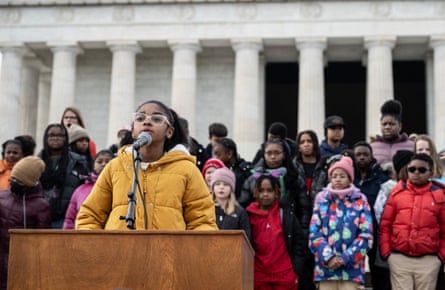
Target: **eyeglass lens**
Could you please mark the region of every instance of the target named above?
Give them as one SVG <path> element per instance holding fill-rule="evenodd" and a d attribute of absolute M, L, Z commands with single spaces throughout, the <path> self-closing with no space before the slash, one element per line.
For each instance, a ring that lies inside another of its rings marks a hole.
<path fill-rule="evenodd" d="M 420 172 L 419 173 L 423 174 L 427 172 L 430 169 L 423 167 L 417 167 L 411 166 L 413 167 L 409 167 L 408 170 L 411 174 L 412 173 L 416 172 L 416 170 Z"/>

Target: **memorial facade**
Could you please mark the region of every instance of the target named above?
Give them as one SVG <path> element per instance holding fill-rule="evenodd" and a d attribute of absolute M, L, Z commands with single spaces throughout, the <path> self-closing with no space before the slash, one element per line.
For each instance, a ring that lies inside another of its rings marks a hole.
<path fill-rule="evenodd" d="M 323 122 L 327 113 L 335 113 L 326 97 L 326 69 L 336 63 L 360 62 L 365 72 L 364 109 L 361 113 L 354 107 L 341 109 L 349 126 L 364 123 L 359 129 L 365 138 L 379 132 L 380 106 L 385 100 L 398 97 L 394 91 L 394 63 L 398 61 L 421 61 L 424 93 L 403 101 L 418 104 L 425 130 L 435 140 L 438 147 L 445 147 L 445 68 L 445 1 L 287 1 L 151 0 L 1 0 L 0 5 L 0 49 L 3 56 L 0 80 L 0 132 L 4 140 L 19 134 L 34 135 L 40 148 L 43 130 L 49 122 L 59 122 L 64 108 L 73 105 L 81 110 L 89 133 L 99 148 L 104 148 L 115 142 L 117 129 L 131 122 L 131 115 L 137 105 L 145 100 L 158 99 L 171 106 L 189 121 L 191 134 L 202 143 L 207 143 L 207 125 L 213 122 L 222 122 L 228 126 L 229 136 L 237 142 L 240 154 L 249 160 L 265 137 L 267 113 L 279 117 L 280 111 L 270 112 L 268 102 L 274 102 L 274 96 L 267 96 L 266 68 L 269 64 L 296 63 L 298 79 L 291 109 L 285 101 L 280 105 L 287 114 L 293 114 L 296 123 L 288 126 L 297 130 L 314 129 L 323 138 Z M 411 112 L 406 118 L 419 118 Z M 286 77 L 278 73 L 277 78 Z M 297 132 L 290 132 L 292 138 Z"/>

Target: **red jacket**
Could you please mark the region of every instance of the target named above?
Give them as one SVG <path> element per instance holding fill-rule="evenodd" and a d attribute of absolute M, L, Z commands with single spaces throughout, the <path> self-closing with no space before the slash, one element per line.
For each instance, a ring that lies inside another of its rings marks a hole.
<path fill-rule="evenodd" d="M 396 252 L 413 257 L 431 254 L 438 255 L 441 260 L 445 262 L 445 200 L 444 185 L 437 183 L 430 182 L 422 187 L 417 187 L 411 184 L 409 180 L 407 181 L 400 181 L 391 192 L 383 213 L 380 226 L 380 248 L 382 257 L 387 258 L 392 252 Z"/>

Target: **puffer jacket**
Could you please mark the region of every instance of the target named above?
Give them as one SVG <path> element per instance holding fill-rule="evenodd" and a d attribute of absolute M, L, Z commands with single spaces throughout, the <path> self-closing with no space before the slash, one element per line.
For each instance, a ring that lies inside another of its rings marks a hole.
<path fill-rule="evenodd" d="M 145 221 L 148 229 L 179 230 L 217 230 L 215 219 L 214 204 L 201 173 L 195 164 L 195 158 L 188 153 L 184 146 L 178 145 L 161 157 L 158 161 L 147 164 L 146 170 L 138 168 L 138 174 L 141 193 L 136 189 L 135 221 L 134 225 L 137 230 L 145 229 Z M 128 194 L 131 190 L 134 172 L 133 167 L 132 146 L 125 146 L 119 150 L 118 156 L 109 162 L 100 175 L 92 191 L 80 208 L 76 221 L 76 229 L 128 229 L 125 220 L 121 220 L 120 216 L 127 216 L 128 210 Z M 148 221 L 144 219 L 144 203 Z M 144 201 L 140 201 L 142 194 Z"/>
<path fill-rule="evenodd" d="M 42 189 L 40 185 L 30 188 L 28 192 L 24 195 L 19 195 L 11 192 L 9 189 L 0 191 L 0 289 L 6 289 L 6 282 L 8 261 L 9 245 L 9 229 L 36 228 L 51 228 L 51 221 L 50 204 L 44 199 Z M 26 212 L 26 220 L 24 217 Z"/>
<path fill-rule="evenodd" d="M 408 256 L 415 257 L 426 255 L 438 255 L 442 262 L 445 262 L 445 193 L 444 195 L 445 186 L 439 183 L 430 182 L 425 185 L 420 187 L 416 187 L 408 181 L 399 181 L 395 188 L 391 192 L 384 210 L 380 225 L 380 248 L 382 257 L 387 258 L 393 252 L 401 253 Z"/>
<path fill-rule="evenodd" d="M 374 141 L 370 143 L 373 151 L 373 155 L 376 160 L 378 164 L 384 164 L 388 162 L 392 162 L 392 158 L 398 150 L 408 150 L 412 151 L 414 146 L 413 140 L 412 142 L 406 133 L 402 133 L 397 139 L 391 142 L 386 141 L 382 136 L 378 135 L 376 136 Z"/>
<path fill-rule="evenodd" d="M 310 227 L 309 246 L 315 257 L 315 268 L 314 275 L 315 281 L 338 280 L 352 281 L 363 284 L 365 276 L 365 259 L 367 251 L 372 248 L 373 238 L 373 228 L 372 217 L 369 204 L 365 195 L 360 192 L 357 188 L 353 187 L 351 195 L 346 197 L 343 201 L 339 199 L 329 191 L 329 186 L 317 195 Z M 337 255 L 342 258 L 346 265 L 334 270 L 328 269 L 328 260 Z"/>
<path fill-rule="evenodd" d="M 90 177 L 88 177 L 84 184 L 80 185 L 74 192 L 72 196 L 66 212 L 63 229 L 75 229 L 75 221 L 81 205 L 89 195 L 98 177 L 96 174 L 92 173 Z"/>

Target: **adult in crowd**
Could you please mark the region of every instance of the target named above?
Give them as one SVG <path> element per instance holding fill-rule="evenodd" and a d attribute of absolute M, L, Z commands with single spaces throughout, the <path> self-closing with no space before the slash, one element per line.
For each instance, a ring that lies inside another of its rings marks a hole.
<path fill-rule="evenodd" d="M 402 133 L 402 104 L 397 100 L 387 100 L 381 107 L 381 116 L 380 120 L 381 134 L 372 138 L 370 144 L 373 150 L 374 156 L 379 164 L 384 164 L 391 161 L 395 153 L 399 150 L 413 150 L 413 142 L 406 133 Z"/>
<path fill-rule="evenodd" d="M 101 174 L 91 192 L 80 208 L 76 221 L 76 229 L 152 229 L 175 230 L 216 230 L 215 213 L 214 204 L 200 171 L 195 164 L 195 158 L 191 156 L 185 146 L 188 138 L 179 123 L 178 114 L 161 102 L 154 100 L 149 100 L 139 105 L 134 114 L 132 125 L 132 133 L 135 140 L 143 133 L 151 135 L 151 142 L 142 142 L 139 150 L 136 145 L 125 146 L 120 149 L 117 157 L 110 161 Z M 131 189 L 136 169 L 139 179 L 134 195 L 137 201 L 134 207 L 134 221 L 130 215 L 128 195 Z M 134 156 L 140 156 L 140 165 L 135 169 Z M 122 216 L 126 217 L 123 221 Z"/>
<path fill-rule="evenodd" d="M 63 112 L 61 120 L 61 122 L 64 126 L 67 131 L 68 131 L 72 124 L 75 124 L 81 126 L 82 128 L 86 128 L 85 123 L 82 117 L 80 110 L 74 107 L 67 107 Z M 92 159 L 93 158 L 94 158 L 96 154 L 96 145 L 94 141 L 90 140 L 89 142 L 89 146 Z"/>

